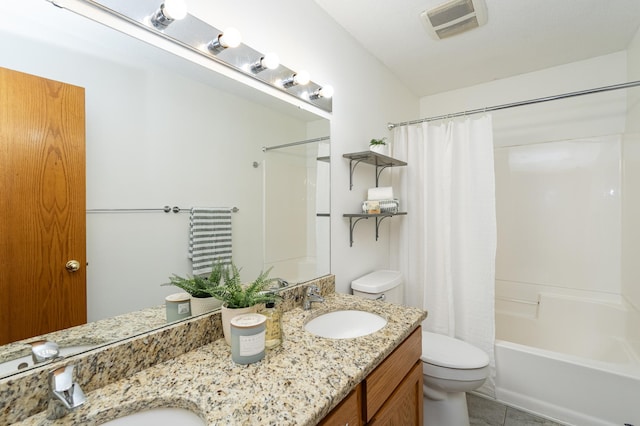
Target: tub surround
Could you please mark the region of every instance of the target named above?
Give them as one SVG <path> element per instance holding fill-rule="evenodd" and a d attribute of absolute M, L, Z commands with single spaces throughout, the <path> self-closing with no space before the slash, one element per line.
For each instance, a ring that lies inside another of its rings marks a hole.
<path fill-rule="evenodd" d="M 0 423 L 11 423 L 22 420 L 21 425 L 49 424 L 95 424 L 138 411 L 159 406 L 171 406 L 187 408 L 197 413 L 210 424 L 315 424 L 328 413 L 414 330 L 418 327 L 427 314 L 421 310 L 372 301 L 334 293 L 335 277 L 329 276 L 316 281 L 327 301 L 308 312 L 300 309 L 306 283 L 287 291 L 282 302 L 284 341 L 278 348 L 268 351 L 264 360 L 247 366 L 235 365 L 231 359 L 231 351 L 222 338 L 218 313 L 203 316 L 102 349 L 74 357 L 72 361 L 78 365 L 77 381 L 87 393 L 88 403 L 56 422 L 46 421 L 43 412 L 47 398 L 46 377 L 53 365 L 38 369 L 37 373 L 22 375 L 0 381 Z M 337 309 L 361 309 L 379 314 L 388 320 L 387 326 L 372 335 L 346 340 L 333 340 L 316 337 L 304 331 L 303 326 L 307 320 L 323 312 Z M 33 400 L 44 399 L 34 406 Z"/>
<path fill-rule="evenodd" d="M 496 308 L 496 396 L 499 401 L 563 422 L 585 426 L 635 424 L 640 417 L 640 408 L 637 403 L 637 395 L 640 388 L 640 358 L 631 341 L 625 341 L 625 326 L 636 311 L 623 300 L 616 303 L 608 298 L 584 297 L 580 294 L 567 294 L 514 292 L 517 288 L 512 286 L 509 293 L 501 293 L 498 285 Z M 535 305 L 526 300 L 538 300 Z"/>

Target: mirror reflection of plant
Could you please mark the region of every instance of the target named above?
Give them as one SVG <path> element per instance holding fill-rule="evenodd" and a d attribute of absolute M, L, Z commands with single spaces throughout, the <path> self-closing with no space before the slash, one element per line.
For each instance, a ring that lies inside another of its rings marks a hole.
<path fill-rule="evenodd" d="M 195 298 L 206 298 L 212 296 L 210 290 L 220 284 L 225 268 L 224 264 L 219 262 L 214 265 L 210 274 L 206 277 L 200 276 L 186 277 L 186 278 L 173 274 L 170 278 L 170 283 L 161 284 L 164 286 L 169 285 L 173 285 L 183 290 Z"/>

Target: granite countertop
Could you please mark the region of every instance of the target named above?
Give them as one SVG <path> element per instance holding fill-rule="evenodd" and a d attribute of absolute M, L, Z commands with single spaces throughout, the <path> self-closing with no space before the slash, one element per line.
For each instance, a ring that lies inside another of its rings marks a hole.
<path fill-rule="evenodd" d="M 310 312 L 295 308 L 283 314 L 284 342 L 278 348 L 268 350 L 264 359 L 257 363 L 244 366 L 233 363 L 229 346 L 221 339 L 139 372 L 131 376 L 87 393 L 87 403 L 58 421 L 47 421 L 43 412 L 22 421 L 18 425 L 88 425 L 97 424 L 135 412 L 157 407 L 179 407 L 193 410 L 210 425 L 312 425 L 317 423 L 327 414 L 419 325 L 426 316 L 423 310 L 358 298 L 337 293 L 327 296 L 325 304 L 315 304 Z M 374 334 L 353 339 L 328 339 L 316 337 L 302 329 L 305 322 L 321 313 L 340 309 L 357 309 L 376 313 L 387 319 L 388 325 Z"/>
<path fill-rule="evenodd" d="M 55 342 L 62 348 L 72 346 L 85 346 L 90 345 L 97 346 L 143 333 L 166 325 L 165 304 L 157 306 L 88 323 L 62 330 L 53 332 L 7 344 L 0 347 L 0 362 L 6 362 L 21 357 L 31 355 L 31 346 L 29 342 L 40 340 L 46 340 Z"/>

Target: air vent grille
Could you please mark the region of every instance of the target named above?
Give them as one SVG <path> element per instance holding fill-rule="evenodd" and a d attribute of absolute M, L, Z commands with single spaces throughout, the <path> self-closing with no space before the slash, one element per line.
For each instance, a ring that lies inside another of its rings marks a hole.
<path fill-rule="evenodd" d="M 423 24 L 425 28 L 432 37 L 436 39 L 442 39 L 462 33 L 478 27 L 486 23 L 487 19 L 486 5 L 483 0 L 453 0 L 431 9 L 423 11 L 420 15 Z"/>

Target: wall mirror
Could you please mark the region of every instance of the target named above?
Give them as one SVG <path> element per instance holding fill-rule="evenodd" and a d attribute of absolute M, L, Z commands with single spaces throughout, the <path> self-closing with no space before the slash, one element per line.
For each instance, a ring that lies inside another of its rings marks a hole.
<path fill-rule="evenodd" d="M 181 290 L 162 286 L 171 274 L 191 275 L 191 263 L 187 256 L 188 246 L 189 212 L 191 207 L 225 207 L 238 209 L 232 214 L 233 258 L 246 282 L 253 279 L 264 269 L 273 267 L 270 277 L 279 277 L 296 284 L 330 273 L 329 214 L 329 123 L 326 119 L 157 48 L 55 6 L 44 0 L 28 0 L 2 3 L 0 9 L 0 67 L 85 87 L 86 123 L 86 182 L 87 310 L 89 323 L 163 304 L 166 296 Z M 122 336 L 112 335 L 108 341 L 131 336 L 131 332 L 123 330 Z M 164 206 L 180 208 L 180 213 L 162 211 Z"/>

